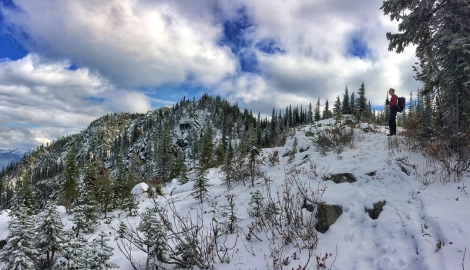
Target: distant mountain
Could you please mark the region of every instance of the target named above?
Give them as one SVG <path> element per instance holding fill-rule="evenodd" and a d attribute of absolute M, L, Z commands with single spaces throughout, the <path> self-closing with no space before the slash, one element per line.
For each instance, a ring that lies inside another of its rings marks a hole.
<path fill-rule="evenodd" d="M 31 149 L 25 148 L 16 148 L 14 149 L 0 149 L 0 168 L 5 167 L 12 162 L 16 162 L 21 160 L 23 158 L 24 154 L 32 152 L 31 151 Z"/>

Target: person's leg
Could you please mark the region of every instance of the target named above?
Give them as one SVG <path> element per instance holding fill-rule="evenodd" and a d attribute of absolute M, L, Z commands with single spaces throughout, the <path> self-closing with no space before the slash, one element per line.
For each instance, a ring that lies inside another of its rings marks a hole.
<path fill-rule="evenodd" d="M 390 130 L 391 128 L 390 133 L 392 135 L 396 135 L 396 121 L 397 109 L 395 108 L 391 108 L 390 113 L 391 121 Z"/>

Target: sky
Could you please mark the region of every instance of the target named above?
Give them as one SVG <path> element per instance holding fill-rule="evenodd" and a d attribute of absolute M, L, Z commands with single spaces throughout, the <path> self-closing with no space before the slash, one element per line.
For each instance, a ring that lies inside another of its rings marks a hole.
<path fill-rule="evenodd" d="M 284 110 L 289 104 L 307 106 L 320 98 L 322 105 L 327 100 L 332 104 L 337 95 L 342 96 L 347 86 L 350 94 L 357 91 L 363 81 L 366 88 L 366 96 L 375 107 L 383 104 L 388 88 L 395 88 L 398 94 L 407 97 L 422 85 L 413 79 L 412 65 L 416 62 L 412 46 L 400 55 L 387 50 L 386 32 L 397 32 L 397 22 L 392 22 L 380 9 L 382 0 L 294 0 L 290 1 L 272 0 L 193 1 L 189 0 L 92 0 L 75 1 L 69 0 L 2 0 L 0 6 L 0 148 L 35 147 L 86 128 L 94 119 L 111 112 L 145 112 L 174 104 L 184 97 L 197 99 L 204 93 L 217 96 L 266 116 L 271 115 L 271 109 Z"/>

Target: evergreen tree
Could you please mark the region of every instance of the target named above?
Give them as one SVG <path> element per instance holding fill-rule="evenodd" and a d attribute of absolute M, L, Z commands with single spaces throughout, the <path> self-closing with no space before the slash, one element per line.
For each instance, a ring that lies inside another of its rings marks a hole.
<path fill-rule="evenodd" d="M 209 125 L 204 131 L 203 135 L 201 139 L 201 145 L 200 150 L 201 148 L 201 153 L 199 161 L 199 166 L 204 170 L 206 170 L 212 166 L 213 152 L 213 145 L 212 130 Z"/>
<path fill-rule="evenodd" d="M 103 167 L 105 166 L 99 166 L 99 173 L 96 182 L 96 187 L 94 199 L 87 191 L 89 198 L 80 198 L 86 200 L 84 203 L 88 203 L 93 204 L 92 207 L 96 207 L 100 212 L 104 214 L 104 218 L 107 218 L 107 213 L 112 210 L 114 205 L 116 204 L 115 195 L 113 192 L 113 187 L 109 170 Z M 127 180 L 126 183 L 130 183 Z M 122 206 L 122 204 L 118 206 Z M 123 202 L 124 200 L 120 201 Z M 130 189 L 129 192 L 130 195 Z"/>
<path fill-rule="evenodd" d="M 232 165 L 233 167 L 234 151 L 230 141 L 224 163 L 222 167 L 221 166 L 221 170 L 224 176 L 224 181 L 229 189 L 233 188 L 232 187 L 231 183 L 232 177 L 232 169 L 233 171 Z"/>
<path fill-rule="evenodd" d="M 318 98 L 315 109 L 314 118 L 315 121 L 319 121 L 321 117 L 320 114 L 320 98 Z"/>
<path fill-rule="evenodd" d="M 345 87 L 345 91 L 343 96 L 341 112 L 343 114 L 349 114 L 351 113 L 350 102 L 350 97 L 348 93 L 348 89 L 349 88 Z"/>
<path fill-rule="evenodd" d="M 21 205 L 19 208 L 9 213 L 10 218 L 9 222 L 9 234 L 6 240 L 6 244 L 0 252 L 0 262 L 5 263 L 2 269 L 9 270 L 22 270 L 37 269 L 37 263 L 36 259 L 38 254 L 35 248 L 34 239 L 35 218 L 29 213 L 29 209 Z"/>
<path fill-rule="evenodd" d="M 77 181 L 79 172 L 78 167 L 76 161 L 74 148 L 71 148 L 66 155 L 65 160 L 65 166 L 63 176 L 64 174 L 64 179 L 62 183 L 60 194 L 61 202 L 65 207 L 67 213 L 70 213 L 71 208 L 74 201 L 78 196 L 78 183 Z"/>
<path fill-rule="evenodd" d="M 156 169 L 157 177 L 164 182 L 170 181 L 171 166 L 172 148 L 172 139 L 170 127 L 170 124 L 168 120 L 164 120 L 161 124 L 161 129 L 159 133 L 158 140 L 156 144 L 155 150 L 156 162 Z"/>
<path fill-rule="evenodd" d="M 35 205 L 35 196 L 31 186 L 31 176 L 28 169 L 22 172 L 23 176 L 17 187 L 12 199 L 12 205 L 10 209 L 13 211 L 17 210 L 21 207 L 24 207 L 28 212 L 28 214 L 32 215 L 34 211 Z"/>
<path fill-rule="evenodd" d="M 328 119 L 332 117 L 333 115 L 332 111 L 329 108 L 329 103 L 327 99 L 325 103 L 325 108 L 322 115 L 322 119 Z"/>
<path fill-rule="evenodd" d="M 349 99 L 350 103 L 349 107 L 350 109 L 350 113 L 355 115 L 356 113 L 355 95 L 354 91 L 352 94 L 351 92 L 350 101 Z"/>
<path fill-rule="evenodd" d="M 309 106 L 307 117 L 307 121 L 308 123 L 312 123 L 314 118 L 313 119 L 312 105 L 310 101 Z"/>
<path fill-rule="evenodd" d="M 270 146 L 274 146 L 276 143 L 278 132 L 276 111 L 273 107 L 272 113 L 271 120 L 270 124 L 269 137 Z"/>
<path fill-rule="evenodd" d="M 156 209 L 148 209 L 148 207 L 142 215 L 141 221 L 137 229 L 143 234 L 142 249 L 146 251 L 147 256 L 146 265 L 146 269 L 159 269 L 158 261 L 163 262 L 167 261 L 166 254 L 168 248 L 165 239 L 167 234 L 164 227 L 162 223 L 157 216 Z"/>
<path fill-rule="evenodd" d="M 196 176 L 194 180 L 194 183 L 192 191 L 190 194 L 194 197 L 193 198 L 197 199 L 202 203 L 203 203 L 203 199 L 209 197 L 208 193 L 209 189 L 212 185 L 213 184 L 209 184 L 209 180 L 206 176 L 206 170 L 201 167 L 198 167 L 196 172 Z"/>
<path fill-rule="evenodd" d="M 368 113 L 367 115 L 368 109 L 367 104 L 367 100 L 365 96 L 365 92 L 366 92 L 364 83 L 363 81 L 358 91 L 358 94 L 359 96 L 357 100 L 357 110 L 359 118 L 364 117 L 368 118 Z"/>
<path fill-rule="evenodd" d="M 80 195 L 75 204 L 73 216 L 70 220 L 75 224 L 75 229 L 77 237 L 80 232 L 89 233 L 93 232 L 94 228 L 98 223 L 99 217 L 96 210 L 96 203 L 93 199 L 91 195 L 86 189 L 82 183 L 79 188 L 80 190 Z"/>
<path fill-rule="evenodd" d="M 98 235 L 99 238 L 93 240 L 93 241 L 90 245 L 90 253 L 93 259 L 89 262 L 89 269 L 104 270 L 115 268 L 120 268 L 117 264 L 110 262 L 109 260 L 113 254 L 113 248 L 108 246 L 106 242 L 111 241 L 107 236 L 107 234 L 102 231 Z"/>
<path fill-rule="evenodd" d="M 177 173 L 175 173 L 174 178 L 178 178 L 178 182 L 181 184 L 184 184 L 188 182 L 189 180 L 187 173 L 188 175 L 188 169 L 185 163 L 184 164 L 184 159 L 183 152 L 179 151 L 178 150 L 176 160 L 174 166 L 176 170 Z"/>
<path fill-rule="evenodd" d="M 295 137 L 293 142 L 292 149 L 289 153 L 289 157 L 288 162 L 290 163 L 294 160 L 295 156 L 295 155 L 297 152 L 297 146 L 298 144 L 297 137 Z"/>
<path fill-rule="evenodd" d="M 54 265 L 55 259 L 56 254 L 62 250 L 63 242 L 63 235 L 64 233 L 63 228 L 64 226 L 56 205 L 51 199 L 47 203 L 45 208 L 43 212 L 39 215 L 38 225 L 37 225 L 35 237 L 36 237 L 36 246 L 41 255 L 40 258 L 43 263 L 44 267 L 51 269 Z"/>
<path fill-rule="evenodd" d="M 85 244 L 76 237 L 73 231 L 69 230 L 64 233 L 63 238 L 63 244 L 60 253 L 61 256 L 59 257 L 54 265 L 55 269 L 66 270 L 74 270 L 85 269 L 84 263 L 86 255 L 85 254 L 85 248 L 86 248 Z"/>
<path fill-rule="evenodd" d="M 117 172 L 114 178 L 113 185 L 112 184 L 113 190 L 113 195 L 115 199 L 116 206 L 121 209 L 126 209 L 126 203 L 130 197 L 132 197 L 131 191 L 134 185 L 129 181 L 128 173 L 121 155 L 119 155 L 117 161 Z"/>
<path fill-rule="evenodd" d="M 333 112 L 335 116 L 336 119 L 339 119 L 340 118 L 342 113 L 340 97 L 338 95 L 336 99 L 337 100 L 335 100 Z"/>

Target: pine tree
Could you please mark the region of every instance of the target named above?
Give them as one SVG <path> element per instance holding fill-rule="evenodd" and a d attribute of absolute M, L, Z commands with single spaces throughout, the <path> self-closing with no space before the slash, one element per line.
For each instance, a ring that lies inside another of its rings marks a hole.
<path fill-rule="evenodd" d="M 354 92 L 352 93 L 351 94 L 349 102 L 350 101 L 349 109 L 350 107 L 350 113 L 354 115 L 356 114 L 356 109 L 355 98 L 355 94 Z"/>
<path fill-rule="evenodd" d="M 229 144 L 227 152 L 223 166 L 221 166 L 221 170 L 224 176 L 223 175 L 223 180 L 226 184 L 229 190 L 232 188 L 232 182 L 231 184 L 233 167 L 234 151 L 230 141 Z"/>
<path fill-rule="evenodd" d="M 115 195 L 113 192 L 113 188 L 110 173 L 103 165 L 99 167 L 99 173 L 96 182 L 96 187 L 94 199 L 92 196 L 88 198 L 80 198 L 86 200 L 84 203 L 90 203 L 94 207 L 99 208 L 99 211 L 104 214 L 104 218 L 107 218 L 107 213 L 113 209 L 113 207 L 116 203 Z M 92 194 L 88 194 L 86 195 L 90 195 Z M 122 204 L 118 206 L 122 206 Z M 123 202 L 124 200 L 120 201 Z M 125 182 L 128 183 L 128 181 Z M 129 192 L 130 195 L 130 189 Z"/>
<path fill-rule="evenodd" d="M 314 118 L 315 121 L 319 121 L 321 117 L 320 114 L 320 98 L 318 98 L 315 109 Z"/>
<path fill-rule="evenodd" d="M 313 119 L 312 105 L 310 101 L 309 106 L 307 117 L 307 121 L 308 123 L 312 123 L 314 118 Z"/>
<path fill-rule="evenodd" d="M 22 172 L 23 176 L 17 187 L 12 199 L 12 205 L 10 209 L 13 211 L 17 210 L 21 207 L 25 207 L 28 212 L 31 216 L 33 214 L 35 206 L 35 196 L 31 186 L 31 176 L 28 169 Z"/>
<path fill-rule="evenodd" d="M 21 205 L 19 208 L 9 213 L 10 218 L 9 222 L 9 233 L 6 244 L 0 252 L 0 262 L 5 263 L 2 269 L 9 270 L 22 270 L 37 269 L 37 261 L 36 259 L 38 254 L 35 248 L 34 239 L 35 218 L 29 213 L 29 209 Z"/>
<path fill-rule="evenodd" d="M 182 151 L 178 151 L 174 166 L 176 170 L 177 174 L 174 175 L 174 178 L 177 178 L 179 183 L 182 184 L 184 184 L 188 182 L 189 180 L 187 173 L 188 175 L 188 169 L 185 163 L 184 162 L 184 154 Z"/>
<path fill-rule="evenodd" d="M 90 269 L 105 270 L 115 268 L 119 268 L 118 265 L 109 261 L 113 253 L 113 248 L 108 246 L 106 242 L 111 241 L 107 236 L 107 234 L 102 231 L 98 235 L 99 239 L 94 239 L 90 245 L 90 249 L 92 256 L 93 260 L 90 261 L 89 267 Z"/>
<path fill-rule="evenodd" d="M 75 204 L 73 216 L 70 220 L 75 224 L 75 229 L 77 237 L 80 232 L 89 233 L 93 232 L 94 228 L 98 223 L 99 216 L 98 216 L 96 208 L 96 203 L 93 199 L 90 193 L 88 192 L 82 183 L 79 188 L 80 190 L 80 195 Z"/>
<path fill-rule="evenodd" d="M 131 192 L 133 185 L 129 180 L 128 173 L 121 155 L 119 155 L 117 161 L 117 172 L 114 178 L 113 185 L 112 184 L 113 191 L 113 195 L 115 199 L 116 207 L 122 209 L 126 209 L 125 202 L 132 196 Z"/>
<path fill-rule="evenodd" d="M 351 113 L 350 102 L 350 97 L 348 93 L 348 89 L 349 88 L 345 87 L 345 91 L 343 96 L 341 112 L 343 114 L 349 114 Z"/>
<path fill-rule="evenodd" d="M 161 124 L 160 123 L 161 127 L 155 149 L 156 163 L 156 169 L 157 177 L 164 182 L 170 181 L 171 166 L 172 146 L 172 139 L 169 120 L 165 119 Z"/>
<path fill-rule="evenodd" d="M 297 152 L 297 148 L 298 142 L 297 137 L 295 137 L 293 142 L 292 149 L 289 153 L 289 157 L 288 162 L 290 163 L 294 160 L 295 156 L 295 155 Z"/>
<path fill-rule="evenodd" d="M 193 198 L 197 199 L 202 203 L 203 203 L 203 199 L 208 197 L 209 195 L 208 193 L 209 189 L 212 185 L 213 184 L 209 184 L 209 180 L 206 176 L 206 170 L 201 167 L 198 167 L 196 172 L 196 176 L 194 180 L 194 183 L 192 191 L 190 194 L 194 197 Z"/>
<path fill-rule="evenodd" d="M 74 270 L 85 269 L 84 263 L 86 255 L 85 254 L 85 248 L 86 248 L 85 244 L 76 237 L 74 232 L 70 230 L 64 232 L 63 239 L 63 243 L 62 248 L 60 252 L 60 255 L 54 265 L 55 269 L 66 270 Z"/>
<path fill-rule="evenodd" d="M 251 196 L 250 202 L 248 204 L 251 208 L 248 213 L 249 213 L 250 217 L 254 217 L 261 218 L 265 207 L 264 202 L 264 198 L 260 190 L 256 190 L 255 192 L 250 192 Z"/>
<path fill-rule="evenodd" d="M 71 148 L 66 155 L 65 159 L 64 178 L 61 188 L 60 194 L 61 202 L 65 207 L 67 213 L 70 213 L 71 208 L 74 201 L 78 196 L 78 183 L 77 181 L 79 173 L 78 166 L 76 162 L 75 154 L 74 148 Z"/>
<path fill-rule="evenodd" d="M 364 83 L 363 81 L 359 89 L 358 90 L 358 94 L 359 96 L 357 100 L 357 110 L 359 118 L 365 117 L 367 118 L 368 117 L 367 110 L 368 112 L 367 104 L 367 100 L 365 96 L 365 92 L 366 92 Z"/>
<path fill-rule="evenodd" d="M 340 97 L 338 95 L 336 99 L 337 100 L 335 100 L 333 112 L 336 119 L 339 119 L 340 118 L 342 113 Z"/>
<path fill-rule="evenodd" d="M 157 216 L 156 209 L 150 209 L 148 207 L 142 215 L 141 221 L 137 229 L 143 234 L 142 249 L 146 251 L 147 256 L 146 265 L 146 269 L 158 269 L 158 261 L 163 262 L 167 261 L 166 254 L 168 248 L 165 239 L 167 235 L 164 227 L 162 223 Z"/>
<path fill-rule="evenodd" d="M 322 115 L 322 119 L 328 119 L 332 117 L 333 115 L 333 114 L 329 108 L 329 103 L 327 99 L 325 103 L 325 108 Z"/>
<path fill-rule="evenodd" d="M 55 203 L 50 199 L 47 203 L 45 208 L 43 212 L 39 216 L 38 224 L 36 230 L 36 246 L 41 255 L 40 257 L 43 262 L 45 267 L 51 269 L 54 264 L 55 260 L 56 253 L 58 253 L 62 250 L 64 233 L 63 229 L 64 225 L 63 224 Z"/>
<path fill-rule="evenodd" d="M 209 125 L 204 131 L 203 135 L 201 139 L 201 145 L 200 150 L 201 148 L 201 153 L 199 161 L 199 166 L 204 170 L 206 170 L 212 166 L 213 152 L 213 145 L 212 130 Z"/>

